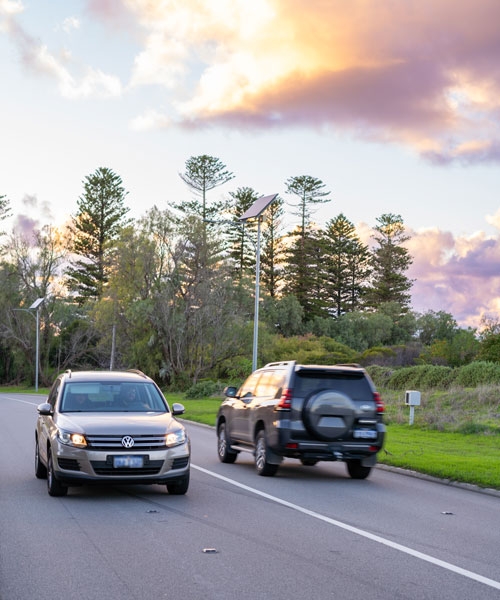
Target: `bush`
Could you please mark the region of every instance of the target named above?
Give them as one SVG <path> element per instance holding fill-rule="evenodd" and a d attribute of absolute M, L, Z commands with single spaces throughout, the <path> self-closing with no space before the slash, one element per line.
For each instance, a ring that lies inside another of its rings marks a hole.
<path fill-rule="evenodd" d="M 394 369 L 377 365 L 371 365 L 366 368 L 366 370 L 369 374 L 377 388 L 385 388 L 389 387 L 388 384 L 394 372 Z"/>
<path fill-rule="evenodd" d="M 461 367 L 458 371 L 458 374 L 456 380 L 456 384 L 464 387 L 475 387 L 479 385 L 490 384 L 500 384 L 500 364 L 486 361 L 477 361 Z"/>
<path fill-rule="evenodd" d="M 361 355 L 359 361 L 361 364 L 366 366 L 371 365 L 380 365 L 393 364 L 393 361 L 396 354 L 392 348 L 386 347 L 374 347 L 364 351 Z"/>
<path fill-rule="evenodd" d="M 387 387 L 390 389 L 428 389 L 432 388 L 443 389 L 447 388 L 453 381 L 455 377 L 455 373 L 453 369 L 449 367 L 433 365 L 420 365 L 413 367 L 408 367 L 396 370 L 388 382 Z"/>
<path fill-rule="evenodd" d="M 287 338 L 279 337 L 275 337 L 271 342 L 266 350 L 267 362 L 294 360 L 301 364 L 320 364 L 324 365 L 331 364 L 357 362 L 358 353 L 347 346 L 332 339 L 325 336 L 318 338 L 309 334 L 304 336 Z"/>
<path fill-rule="evenodd" d="M 186 399 L 198 399 L 207 398 L 213 396 L 217 396 L 221 394 L 225 386 L 218 382 L 206 380 L 193 385 L 187 390 L 184 395 Z"/>

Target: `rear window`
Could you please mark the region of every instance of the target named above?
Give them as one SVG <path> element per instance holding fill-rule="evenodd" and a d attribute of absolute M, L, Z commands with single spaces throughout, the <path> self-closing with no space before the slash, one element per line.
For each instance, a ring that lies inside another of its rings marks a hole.
<path fill-rule="evenodd" d="M 371 388 L 368 381 L 363 373 L 339 373 L 331 373 L 312 371 L 298 371 L 295 375 L 293 390 L 294 395 L 298 397 L 306 397 L 311 393 L 319 390 L 330 389 L 343 393 L 354 400 L 372 400 L 373 396 Z"/>

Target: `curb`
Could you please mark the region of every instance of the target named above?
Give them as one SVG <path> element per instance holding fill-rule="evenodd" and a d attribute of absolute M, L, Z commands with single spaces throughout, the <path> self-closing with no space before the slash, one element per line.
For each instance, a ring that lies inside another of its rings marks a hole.
<path fill-rule="evenodd" d="M 444 479 L 407 469 L 392 466 L 381 463 L 377 463 L 376 468 L 387 471 L 431 482 L 458 488 L 483 494 L 494 496 L 500 498 L 500 491 L 492 488 L 483 488 L 474 484 L 465 483 L 449 479 Z"/>

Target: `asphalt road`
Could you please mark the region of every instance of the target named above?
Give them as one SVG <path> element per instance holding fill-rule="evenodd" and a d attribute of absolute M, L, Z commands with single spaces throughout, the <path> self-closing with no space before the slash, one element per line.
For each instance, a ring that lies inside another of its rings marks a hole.
<path fill-rule="evenodd" d="M 170 496 L 162 486 L 92 487 L 71 488 L 66 498 L 49 498 L 45 482 L 35 478 L 33 469 L 35 408 L 41 397 L 0 393 L 0 600 L 64 600 L 81 597 L 87 600 L 150 599 L 222 600 L 287 599 L 293 598 L 355 600 L 420 599 L 461 600 L 500 599 L 500 498 L 376 469 L 366 481 L 350 480 L 342 463 L 322 463 L 308 468 L 295 461 L 286 461 L 273 479 L 256 476 L 250 454 L 240 456 L 234 466 L 218 463 L 215 432 L 210 428 L 187 424 L 192 440 L 191 486 L 186 496 Z"/>

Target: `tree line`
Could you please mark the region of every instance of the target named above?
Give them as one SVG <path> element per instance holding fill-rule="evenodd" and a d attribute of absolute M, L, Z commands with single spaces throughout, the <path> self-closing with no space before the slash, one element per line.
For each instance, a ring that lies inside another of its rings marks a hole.
<path fill-rule="evenodd" d="M 41 297 L 39 371 L 43 385 L 51 382 L 56 372 L 67 369 L 140 368 L 164 385 L 183 387 L 205 378 L 243 377 L 251 368 L 257 222 L 238 220 L 260 196 L 252 187 L 241 187 L 215 199 L 214 189 L 233 180 L 234 174 L 216 157 L 204 155 L 189 158 L 180 176 L 191 193 L 190 199 L 172 203 L 164 209 L 154 206 L 135 222 L 130 219 L 122 177 L 103 166 L 85 178 L 75 213 L 66 227 L 43 226 L 27 237 L 18 231 L 3 232 L 1 250 L 0 383 L 31 382 L 34 376 L 34 328 L 32 302 Z M 294 358 L 300 347 L 313 344 L 318 362 L 349 358 L 409 365 L 416 361 L 456 365 L 484 356 L 487 347 L 498 333 L 495 323 L 488 323 L 482 340 L 473 329 L 461 330 L 450 314 L 430 311 L 420 315 L 411 311 L 411 279 L 406 275 L 412 259 L 405 245 L 408 238 L 402 216 L 386 212 L 376 219 L 371 246 L 363 243 L 347 216 L 339 212 L 322 227 L 313 221 L 317 205 L 332 201 L 322 180 L 305 175 L 291 177 L 284 183 L 284 198 L 279 194 L 266 211 L 262 221 L 259 364 L 271 360 Z M 0 223 L 12 213 L 8 199 L 0 195 Z M 290 229 L 285 227 L 286 207 L 299 223 Z"/>

